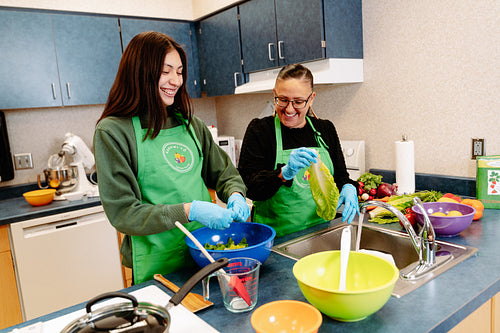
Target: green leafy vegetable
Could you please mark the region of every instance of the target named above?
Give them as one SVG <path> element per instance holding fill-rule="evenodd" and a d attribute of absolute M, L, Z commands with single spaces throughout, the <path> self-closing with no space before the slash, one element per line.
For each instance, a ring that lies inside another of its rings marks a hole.
<path fill-rule="evenodd" d="M 331 220 L 335 218 L 337 205 L 339 198 L 339 191 L 333 177 L 324 163 L 318 158 L 317 163 L 313 163 L 308 169 L 310 175 L 309 180 L 311 192 L 314 200 L 317 206 L 316 213 L 322 218 L 326 220 Z"/>
<path fill-rule="evenodd" d="M 207 242 L 204 246 L 205 249 L 214 250 L 228 250 L 239 249 L 248 247 L 247 239 L 244 236 L 240 242 L 241 243 L 235 244 L 235 243 L 231 237 L 229 237 L 227 242 L 225 243 L 220 242 L 215 245 L 213 245 Z"/>
<path fill-rule="evenodd" d="M 424 202 L 433 202 L 438 200 L 442 195 L 440 192 L 434 191 L 421 191 L 413 194 L 394 196 L 389 199 L 387 203 L 393 206 L 404 214 L 406 209 L 411 207 L 414 205 L 413 200 L 414 197 L 418 197 Z M 384 208 L 377 207 L 369 212 L 369 222 L 375 222 L 381 224 L 396 222 L 400 220 L 389 211 Z"/>
<path fill-rule="evenodd" d="M 364 184 L 364 188 L 366 192 L 369 192 L 371 188 L 377 189 L 381 182 L 383 176 L 379 175 L 375 175 L 371 173 L 368 172 L 363 174 L 359 177 L 357 181 L 362 183 Z"/>

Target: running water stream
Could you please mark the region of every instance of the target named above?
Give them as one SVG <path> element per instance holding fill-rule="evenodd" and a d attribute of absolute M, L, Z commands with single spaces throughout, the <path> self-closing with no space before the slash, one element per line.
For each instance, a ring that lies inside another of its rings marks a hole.
<path fill-rule="evenodd" d="M 355 251 L 358 252 L 360 248 L 360 241 L 361 237 L 362 227 L 364 216 L 364 214 L 358 214 L 359 217 L 358 222 L 358 226 L 356 240 L 356 244 Z"/>

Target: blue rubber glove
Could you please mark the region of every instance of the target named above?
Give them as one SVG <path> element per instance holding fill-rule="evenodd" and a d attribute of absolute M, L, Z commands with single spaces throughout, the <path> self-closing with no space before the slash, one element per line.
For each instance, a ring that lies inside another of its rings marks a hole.
<path fill-rule="evenodd" d="M 216 204 L 210 202 L 194 200 L 191 204 L 188 219 L 191 221 L 196 221 L 211 229 L 217 229 L 221 230 L 227 228 L 233 220 L 232 215 L 232 211 L 221 207 Z"/>
<path fill-rule="evenodd" d="M 289 180 L 295 177 L 295 176 L 302 168 L 309 167 L 311 163 L 315 163 L 318 156 L 317 152 L 312 149 L 302 147 L 293 150 L 290 154 L 288 163 L 282 168 L 282 175 L 285 180 Z"/>
<path fill-rule="evenodd" d="M 245 199 L 242 195 L 238 193 L 233 193 L 229 198 L 227 202 L 227 208 L 232 210 L 232 216 L 234 221 L 239 222 L 246 222 L 250 214 L 250 210 L 247 204 Z"/>
<path fill-rule="evenodd" d="M 357 212 L 358 216 L 360 213 L 359 209 L 359 205 L 356 188 L 351 184 L 345 184 L 342 188 L 339 198 L 337 209 L 344 203 L 344 207 L 342 213 L 342 222 L 346 222 L 346 220 L 349 225 L 351 223 Z"/>

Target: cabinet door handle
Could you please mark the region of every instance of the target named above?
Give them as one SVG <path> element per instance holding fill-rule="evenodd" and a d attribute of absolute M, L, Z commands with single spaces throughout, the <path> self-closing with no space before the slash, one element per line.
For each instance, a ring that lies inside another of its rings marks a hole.
<path fill-rule="evenodd" d="M 53 95 L 53 99 L 56 100 L 57 98 L 56 92 L 55 85 L 54 83 L 51 83 L 52 91 Z"/>
<path fill-rule="evenodd" d="M 285 52 L 282 52 L 282 45 L 285 43 L 282 41 L 278 41 L 278 55 L 279 59 L 285 59 L 285 57 L 281 54 Z"/>
<path fill-rule="evenodd" d="M 237 77 L 240 73 L 238 72 L 234 72 L 234 83 L 235 89 L 238 85 Z"/>
<path fill-rule="evenodd" d="M 274 61 L 275 59 L 276 58 L 272 58 L 271 51 L 271 47 L 274 46 L 274 43 L 268 43 L 268 57 L 270 61 Z"/>
<path fill-rule="evenodd" d="M 70 84 L 69 82 L 66 82 L 66 86 L 67 90 L 68 99 L 71 99 L 71 95 Z"/>

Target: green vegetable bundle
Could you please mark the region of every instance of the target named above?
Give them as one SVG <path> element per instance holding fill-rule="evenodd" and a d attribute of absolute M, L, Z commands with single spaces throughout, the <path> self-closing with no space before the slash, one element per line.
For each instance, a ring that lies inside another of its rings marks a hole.
<path fill-rule="evenodd" d="M 211 243 L 206 243 L 204 246 L 205 249 L 212 250 L 228 250 L 239 249 L 248 247 L 247 241 L 245 237 L 243 237 L 240 243 L 236 244 L 235 243 L 231 237 L 229 237 L 227 242 L 223 243 L 221 242 L 215 245 L 209 244 Z"/>
<path fill-rule="evenodd" d="M 308 169 L 310 174 L 309 181 L 311 192 L 314 200 L 317 206 L 316 213 L 322 218 L 328 221 L 335 218 L 337 205 L 339 198 L 339 191 L 333 177 L 324 163 L 318 157 L 318 161 L 312 164 Z"/>
<path fill-rule="evenodd" d="M 391 197 L 386 203 L 393 206 L 404 214 L 406 209 L 411 207 L 414 205 L 413 200 L 414 197 L 419 197 L 422 202 L 433 202 L 438 200 L 442 195 L 440 192 L 434 191 L 423 191 L 412 194 L 396 196 Z M 369 222 L 375 222 L 381 224 L 391 223 L 394 222 L 398 222 L 399 220 L 396 216 L 389 211 L 383 208 L 377 206 L 377 207 L 369 212 Z"/>
<path fill-rule="evenodd" d="M 364 185 L 364 189 L 367 193 L 368 192 L 372 189 L 377 189 L 380 184 L 381 184 L 383 176 L 379 175 L 375 175 L 371 173 L 368 172 L 363 174 L 359 177 L 357 181 L 363 183 Z"/>

